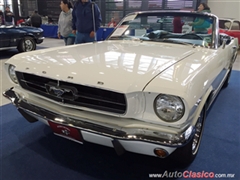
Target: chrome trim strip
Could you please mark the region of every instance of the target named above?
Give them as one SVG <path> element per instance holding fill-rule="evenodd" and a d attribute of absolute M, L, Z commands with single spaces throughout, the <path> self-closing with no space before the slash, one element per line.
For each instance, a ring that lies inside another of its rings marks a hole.
<path fill-rule="evenodd" d="M 33 83 L 29 81 L 23 80 L 25 79 L 21 79 L 19 80 L 25 83 L 26 83 L 37 86 L 41 88 L 45 88 L 44 89 L 47 87 L 43 86 L 42 86 L 38 84 Z"/>
<path fill-rule="evenodd" d="M 61 135 L 56 133 L 53 133 L 56 135 L 63 138 L 76 142 L 80 144 L 83 144 L 83 142 L 78 141 L 71 138 L 69 138 L 66 136 Z"/>
<path fill-rule="evenodd" d="M 223 79 L 220 83 L 218 87 L 216 88 L 215 89 L 211 98 L 208 106 L 207 109 L 208 110 L 211 106 L 217 96 L 222 88 L 223 85 L 227 77 L 230 70 L 228 70 Z"/>
<path fill-rule="evenodd" d="M 212 16 L 214 17 L 214 21 L 212 29 L 214 30 L 212 34 L 212 48 L 214 49 L 218 49 L 219 34 L 219 20 L 217 16 L 213 15 Z"/>
<path fill-rule="evenodd" d="M 14 47 L 6 47 L 0 48 L 0 52 L 2 50 L 4 50 L 17 49 L 16 47 L 17 46 L 12 46 Z"/>

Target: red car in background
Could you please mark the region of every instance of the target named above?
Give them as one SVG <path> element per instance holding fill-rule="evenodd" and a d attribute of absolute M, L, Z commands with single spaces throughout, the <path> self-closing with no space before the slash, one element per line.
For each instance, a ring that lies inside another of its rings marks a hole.
<path fill-rule="evenodd" d="M 233 18 L 219 18 L 219 23 L 220 33 L 224 33 L 228 35 L 233 37 L 238 38 L 239 45 L 240 43 L 240 21 L 237 20 Z"/>

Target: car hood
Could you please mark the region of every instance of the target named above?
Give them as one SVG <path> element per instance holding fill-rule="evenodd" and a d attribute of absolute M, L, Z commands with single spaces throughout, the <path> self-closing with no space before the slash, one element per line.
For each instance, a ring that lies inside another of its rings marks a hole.
<path fill-rule="evenodd" d="M 179 61 L 193 54 L 195 49 L 190 46 L 174 44 L 150 42 L 130 41 L 105 41 L 101 42 L 67 46 L 34 51 L 17 55 L 10 59 L 7 63 L 12 64 L 16 66 L 16 71 L 20 71 L 59 80 L 101 88 L 127 93 L 128 92 L 142 91 L 145 86 L 160 73 Z"/>

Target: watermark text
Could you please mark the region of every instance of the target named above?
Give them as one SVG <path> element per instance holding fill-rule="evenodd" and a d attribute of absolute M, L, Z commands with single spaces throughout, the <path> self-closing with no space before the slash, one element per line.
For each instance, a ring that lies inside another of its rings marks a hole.
<path fill-rule="evenodd" d="M 176 171 L 172 172 L 170 172 L 166 170 L 164 173 L 154 174 L 149 174 L 149 178 L 182 178 L 182 177 L 187 179 L 190 178 L 202 179 L 207 178 L 230 178 L 235 178 L 235 174 L 231 173 L 218 173 L 203 171 L 196 172 L 194 171 L 189 171 L 187 170 L 183 172 Z"/>

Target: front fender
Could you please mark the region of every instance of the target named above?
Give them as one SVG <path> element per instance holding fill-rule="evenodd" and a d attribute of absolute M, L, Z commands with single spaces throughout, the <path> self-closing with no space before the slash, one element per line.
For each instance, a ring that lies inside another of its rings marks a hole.
<path fill-rule="evenodd" d="M 213 89 L 212 85 L 201 98 L 200 101 L 201 102 L 197 105 L 196 103 L 197 108 L 196 109 L 194 113 L 193 111 L 194 116 L 192 117 L 194 117 L 191 123 L 191 125 L 193 125 L 194 126 L 197 122 L 199 115 L 200 114 L 202 109 L 203 109 L 204 105 L 207 105 L 208 106 L 210 100 L 211 102 L 211 96 Z"/>

